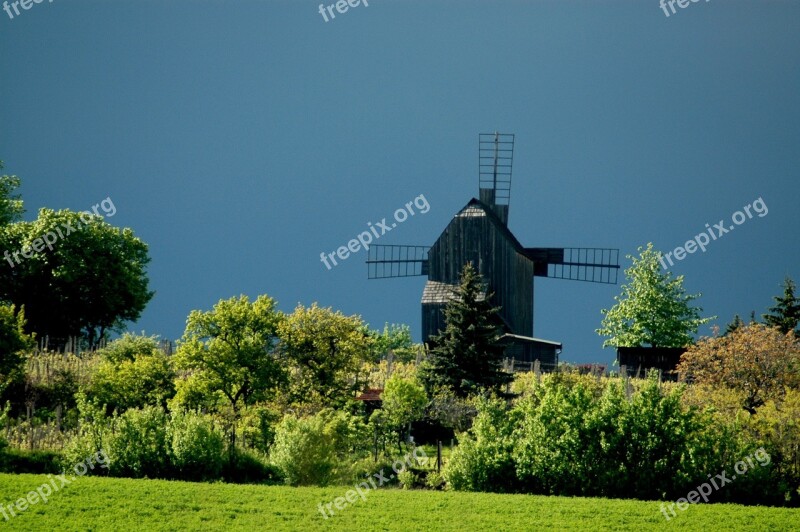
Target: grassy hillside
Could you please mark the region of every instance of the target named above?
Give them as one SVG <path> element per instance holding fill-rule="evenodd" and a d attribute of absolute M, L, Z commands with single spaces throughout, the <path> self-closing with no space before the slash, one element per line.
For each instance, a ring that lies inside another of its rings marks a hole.
<path fill-rule="evenodd" d="M 693 505 L 668 523 L 659 510 L 659 503 L 617 500 L 379 489 L 365 492 L 365 500 L 359 499 L 327 519 L 319 513 L 318 505 L 346 495 L 347 487 L 323 488 L 296 488 L 267 486 L 212 484 L 82 477 L 52 493 L 47 503 L 39 502 L 6 521 L 0 512 L 0 530 L 145 530 L 149 532 L 175 530 L 448 530 L 463 532 L 471 530 L 653 529 L 668 526 L 689 530 L 791 530 L 800 528 L 800 510 L 729 505 Z M 60 486 L 61 481 L 38 475 L 0 475 L 0 501 L 5 507 L 44 484 Z"/>

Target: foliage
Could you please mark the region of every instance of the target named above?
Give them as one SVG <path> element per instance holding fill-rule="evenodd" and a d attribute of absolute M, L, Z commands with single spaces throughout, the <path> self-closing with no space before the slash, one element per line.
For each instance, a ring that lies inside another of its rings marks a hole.
<path fill-rule="evenodd" d="M 628 400 L 620 380 L 603 379 L 600 389 L 589 383 L 597 380 L 587 376 L 551 374 L 529 383 L 524 394 L 515 405 L 509 406 L 501 401 L 480 401 L 475 422 L 469 433 L 462 435 L 444 471 L 449 487 L 458 490 L 483 491 L 523 491 L 531 493 L 659 499 L 679 497 L 704 480 L 708 471 L 719 471 L 726 460 L 739 449 L 731 431 L 717 425 L 711 415 L 683 406 L 680 387 L 663 388 L 653 373 Z"/>
<path fill-rule="evenodd" d="M 409 379 L 417 379 L 417 365 L 412 362 L 407 363 L 388 360 L 384 359 L 376 363 L 368 362 L 363 364 L 361 372 L 367 376 L 365 386 L 369 388 L 383 388 L 390 377 L 395 375 Z"/>
<path fill-rule="evenodd" d="M 407 379 L 394 374 L 387 382 L 381 396 L 382 400 L 382 408 L 386 414 L 386 420 L 390 426 L 400 431 L 413 422 L 423 418 L 428 400 L 424 388 L 414 379 Z"/>
<path fill-rule="evenodd" d="M 488 491 L 509 492 L 514 491 L 518 485 L 512 453 L 515 443 L 515 430 L 519 421 L 518 413 L 510 409 L 505 402 L 497 399 L 489 400 L 478 400 L 477 406 L 478 412 L 471 430 L 459 436 L 459 445 L 453 452 L 443 471 L 443 476 L 451 489 L 466 491 Z"/>
<path fill-rule="evenodd" d="M 168 459 L 167 418 L 163 410 L 157 407 L 146 407 L 142 409 L 132 409 L 125 412 L 116 420 L 114 431 L 108 438 L 108 443 L 105 451 L 110 461 L 109 470 L 112 476 L 160 478 L 168 478 L 170 473 Z"/>
<path fill-rule="evenodd" d="M 281 421 L 282 417 L 274 408 L 261 404 L 248 407 L 243 413 L 240 425 L 242 436 L 241 440 L 243 445 L 250 447 L 263 454 L 267 454 L 275 438 L 277 424 Z"/>
<path fill-rule="evenodd" d="M 223 465 L 223 459 L 224 441 L 222 435 L 216 430 L 213 422 L 209 417 L 193 412 L 173 412 L 170 417 L 166 432 L 166 439 L 168 459 L 175 475 L 179 478 L 187 480 L 207 480 L 219 478 Z"/>
<path fill-rule="evenodd" d="M 474 403 L 471 399 L 456 396 L 450 388 L 439 388 L 431 399 L 427 414 L 429 419 L 438 423 L 442 426 L 448 428 L 461 432 L 468 430 L 472 425 L 474 419 L 477 413 Z"/>
<path fill-rule="evenodd" d="M 425 484 L 427 488 L 434 490 L 438 490 L 443 488 L 446 482 L 444 476 L 440 473 L 436 471 L 428 471 L 425 478 Z"/>
<path fill-rule="evenodd" d="M 787 387 L 800 388 L 800 343 L 792 331 L 784 335 L 778 330 L 761 324 L 753 323 L 737 329 L 723 337 L 705 338 L 687 350 L 681 357 L 678 372 L 690 375 L 695 382 L 720 385 L 745 392 L 742 408 L 753 413 L 769 399 L 782 396 Z"/>
<path fill-rule="evenodd" d="M 99 402 L 106 404 L 110 411 L 116 409 L 121 412 L 131 408 L 140 408 L 150 405 L 165 407 L 167 400 L 175 394 L 175 373 L 172 368 L 170 358 L 160 349 L 156 338 L 126 334 L 98 352 L 101 360 L 91 380 L 88 391 L 89 395 L 97 398 Z"/>
<path fill-rule="evenodd" d="M 19 378 L 24 364 L 23 350 L 31 348 L 34 340 L 24 332 L 25 319 L 23 310 L 16 314 L 14 305 L 0 305 L 0 393 L 1 395 L 6 385 L 13 380 Z"/>
<path fill-rule="evenodd" d="M 409 363 L 415 360 L 417 353 L 417 349 L 413 343 L 409 326 L 404 324 L 400 325 L 386 323 L 382 332 L 370 331 L 370 335 L 373 339 L 371 350 L 371 360 L 376 362 L 386 357 L 387 353 L 391 351 L 393 355 L 393 360 L 397 362 Z"/>
<path fill-rule="evenodd" d="M 617 303 L 611 308 L 600 311 L 604 314 L 601 328 L 596 331 L 599 335 L 608 337 L 602 347 L 636 347 L 646 345 L 654 347 L 682 347 L 690 345 L 693 341 L 692 334 L 696 333 L 700 325 L 708 322 L 714 317 L 700 318 L 701 308 L 689 305 L 702 294 L 689 295 L 684 292 L 682 275 L 673 279 L 670 272 L 661 273 L 659 263 L 660 253 L 653 249 L 652 243 L 648 243 L 646 250 L 639 246 L 639 257 L 627 256 L 633 263 L 624 273 L 629 282 L 621 287 L 622 293 L 614 298 Z"/>
<path fill-rule="evenodd" d="M 286 415 L 277 428 L 274 442 L 270 451 L 270 460 L 280 471 L 287 485 L 327 485 L 347 474 L 345 462 L 351 452 L 365 452 L 370 440 L 366 427 L 360 419 L 343 412 L 326 409 L 313 416 L 301 417 Z"/>
<path fill-rule="evenodd" d="M 264 294 L 251 303 L 246 296 L 242 296 L 220 301 L 208 312 L 192 311 L 187 320 L 187 326 L 175 357 L 175 362 L 178 368 L 191 371 L 197 389 L 221 393 L 227 400 L 232 411 L 231 424 L 229 430 L 231 451 L 235 446 L 236 424 L 241 406 L 268 398 L 285 378 L 275 353 L 277 329 L 284 316 L 275 309 L 275 301 Z"/>
<path fill-rule="evenodd" d="M 741 327 L 745 325 L 745 323 L 737 313 L 733 318 L 732 322 L 727 325 L 723 335 L 729 334 Z"/>
<path fill-rule="evenodd" d="M 770 313 L 762 315 L 765 324 L 769 326 L 776 327 L 785 334 L 791 331 L 796 332 L 800 337 L 800 330 L 797 329 L 800 322 L 800 299 L 795 294 L 796 286 L 794 282 L 791 278 L 787 277 L 784 281 L 784 291 L 782 296 L 774 296 L 773 298 L 777 304 L 769 309 Z"/>
<path fill-rule="evenodd" d="M 281 341 L 281 354 L 289 368 L 289 400 L 295 402 L 340 407 L 361 390 L 366 379 L 361 370 L 363 363 L 368 360 L 373 341 L 365 332 L 366 328 L 359 316 L 346 316 L 329 308 L 321 308 L 315 303 L 310 307 L 299 306 L 278 325 L 278 331 Z"/>
<path fill-rule="evenodd" d="M 419 483 L 419 478 L 416 474 L 409 470 L 401 470 L 397 475 L 398 480 L 402 488 L 406 490 L 411 489 L 417 484 Z"/>
<path fill-rule="evenodd" d="M 19 220 L 24 212 L 23 203 L 19 194 L 12 193 L 21 186 L 21 182 L 20 178 L 14 175 L 0 175 L 0 227 Z M 0 161 L 0 171 L 4 168 L 3 161 Z"/>
<path fill-rule="evenodd" d="M 501 386 L 511 381 L 512 376 L 502 371 L 503 347 L 499 342 L 502 332 L 497 315 L 499 308 L 491 305 L 492 293 L 487 293 L 481 277 L 470 262 L 462 270 L 460 284 L 444 310 L 446 327 L 433 339 L 434 347 L 420 369 L 420 379 L 430 395 L 434 395 L 437 388 L 450 387 L 456 395 L 462 397 L 485 390 L 499 390 Z"/>
<path fill-rule="evenodd" d="M 20 263 L 3 270 L 10 276 L 0 287 L 0 297 L 26 309 L 27 330 L 35 332 L 41 337 L 48 335 L 53 344 L 64 343 L 69 336 L 81 336 L 93 347 L 111 330 L 122 330 L 126 321 L 136 321 L 154 293 L 148 290 L 148 281 L 145 269 L 150 260 L 147 245 L 133 234 L 133 230 L 112 227 L 99 216 L 65 210 L 40 209 L 37 221 L 19 222 L 0 229 L 2 248 L 14 253 L 22 250 L 31 257 L 19 256 Z M 44 237 L 49 234 L 53 243 L 45 246 Z"/>

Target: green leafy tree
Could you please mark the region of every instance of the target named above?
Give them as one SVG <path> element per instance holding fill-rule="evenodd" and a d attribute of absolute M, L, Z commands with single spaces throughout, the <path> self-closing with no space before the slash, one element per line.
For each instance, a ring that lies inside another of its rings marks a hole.
<path fill-rule="evenodd" d="M 390 350 L 393 354 L 393 360 L 401 362 L 411 362 L 416 356 L 417 351 L 412 340 L 410 329 L 408 325 L 389 324 L 385 324 L 382 334 L 375 331 L 369 331 L 374 340 L 372 350 L 372 360 L 377 361 L 386 356 Z"/>
<path fill-rule="evenodd" d="M 487 389 L 497 389 L 512 380 L 512 376 L 501 370 L 504 348 L 499 342 L 503 332 L 497 316 L 499 309 L 491 304 L 492 294 L 487 292 L 479 274 L 469 262 L 462 270 L 460 284 L 445 308 L 445 329 L 433 339 L 434 347 L 420 368 L 420 380 L 432 396 L 438 388 L 451 388 L 455 394 L 461 397 Z"/>
<path fill-rule="evenodd" d="M 275 307 L 275 300 L 265 295 L 260 296 L 252 303 L 243 295 L 226 300 L 220 300 L 211 311 L 192 311 L 187 320 L 187 325 L 175 356 L 176 367 L 191 373 L 192 381 L 202 389 L 219 393 L 227 399 L 231 412 L 229 435 L 231 456 L 234 452 L 236 440 L 236 426 L 242 407 L 260 400 L 268 399 L 286 378 L 276 355 L 277 330 L 284 317 Z M 179 389 L 186 382 L 182 380 L 178 385 Z"/>
<path fill-rule="evenodd" d="M 701 294 L 690 295 L 685 293 L 683 275 L 673 278 L 670 272 L 662 273 L 659 264 L 660 253 L 653 249 L 652 243 L 648 243 L 646 250 L 639 246 L 640 257 L 627 256 L 633 263 L 624 273 L 629 282 L 621 287 L 622 295 L 615 296 L 616 304 L 610 309 L 603 309 L 602 327 L 595 332 L 607 337 L 602 346 L 627 347 L 649 346 L 654 347 L 684 347 L 690 345 L 700 325 L 710 322 L 715 317 L 701 318 L 702 308 L 690 306 L 691 301 L 699 298 Z"/>
<path fill-rule="evenodd" d="M 321 308 L 315 303 L 310 307 L 298 306 L 278 327 L 281 344 L 281 353 L 286 361 L 290 373 L 289 396 L 291 401 L 324 406 L 341 406 L 353 397 L 354 392 L 359 391 L 366 380 L 366 375 L 362 375 L 362 364 L 368 360 L 373 340 L 366 332 L 364 324 L 359 316 L 346 316 L 329 308 Z"/>
<path fill-rule="evenodd" d="M 798 323 L 800 323 L 800 299 L 795 294 L 796 286 L 794 282 L 791 278 L 787 277 L 784 281 L 784 291 L 782 296 L 774 296 L 773 298 L 777 304 L 769 309 L 770 313 L 762 315 L 765 324 L 777 328 L 785 334 L 791 331 L 798 333 Z"/>
<path fill-rule="evenodd" d="M 0 305 L 0 395 L 8 383 L 16 377 L 20 376 L 24 366 L 23 350 L 33 347 L 33 339 L 24 332 L 24 312 L 15 313 L 13 305 Z"/>
<path fill-rule="evenodd" d="M 0 175 L 0 226 L 4 226 L 19 220 L 24 212 L 23 204 L 20 195 L 12 193 L 21 186 L 21 179 L 14 175 Z M 0 171 L 4 168 L 3 161 L 0 161 Z"/>
<path fill-rule="evenodd" d="M 423 386 L 414 379 L 404 378 L 398 375 L 393 375 L 386 383 L 384 390 L 381 396 L 382 402 L 382 408 L 386 414 L 386 419 L 391 427 L 398 430 L 401 435 L 404 431 L 410 438 L 411 423 L 423 419 L 428 399 Z"/>
<path fill-rule="evenodd" d="M 126 334 L 114 341 L 105 348 L 99 351 L 102 360 L 98 365 L 89 385 L 89 393 L 110 410 L 124 411 L 131 408 L 142 408 L 146 406 L 165 406 L 167 400 L 175 394 L 174 378 L 175 374 L 169 357 L 160 349 L 156 338 Z"/>
<path fill-rule="evenodd" d="M 4 282 L 0 287 L 0 297 L 26 308 L 27 330 L 51 337 L 50 345 L 58 348 L 71 336 L 83 336 L 91 348 L 105 337 L 107 331 L 122 330 L 126 321 L 136 321 L 154 293 L 148 290 L 146 266 L 150 260 L 147 245 L 133 234 L 132 229 L 112 227 L 100 216 L 63 210 L 41 209 L 37 221 L 15 223 L 0 230 L 0 243 L 7 254 L 3 263 Z"/>

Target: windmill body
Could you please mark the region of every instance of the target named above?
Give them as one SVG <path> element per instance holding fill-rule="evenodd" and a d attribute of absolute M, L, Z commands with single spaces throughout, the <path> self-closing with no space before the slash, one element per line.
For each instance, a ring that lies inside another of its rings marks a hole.
<path fill-rule="evenodd" d="M 510 197 L 511 165 L 513 157 L 514 135 L 494 133 L 479 135 L 479 198 L 473 198 L 453 218 L 432 246 L 371 246 L 367 260 L 369 278 L 401 277 L 415 275 L 427 275 L 428 279 L 422 295 L 422 339 L 428 343 L 445 325 L 443 308 L 454 295 L 464 264 L 471 263 L 482 276 L 492 296 L 492 303 L 500 308 L 499 315 L 505 332 L 506 356 L 527 365 L 538 359 L 545 369 L 556 366 L 562 343 L 533 338 L 534 277 L 538 276 L 616 284 L 618 266 L 618 250 L 593 248 L 524 248 L 507 227 Z"/>

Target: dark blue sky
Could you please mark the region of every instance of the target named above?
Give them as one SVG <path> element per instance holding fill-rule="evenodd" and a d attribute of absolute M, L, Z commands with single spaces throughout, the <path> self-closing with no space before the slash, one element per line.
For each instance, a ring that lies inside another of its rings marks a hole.
<path fill-rule="evenodd" d="M 525 246 L 618 247 L 624 256 L 650 241 L 666 252 L 681 244 L 760 197 L 769 209 L 671 267 L 692 292 L 702 291 L 701 306 L 723 326 L 736 313 L 765 312 L 786 274 L 800 282 L 798 193 L 800 165 L 800 2 L 718 1 L 692 3 L 667 18 L 655 0 L 600 2 L 373 0 L 326 23 L 318 12 L 319 1 L 58 1 L 36 4 L 13 19 L 0 10 L 0 154 L 9 172 L 22 176 L 28 219 L 42 206 L 83 210 L 110 195 L 118 211 L 111 223 L 131 227 L 151 247 L 150 284 L 157 294 L 132 330 L 179 338 L 188 313 L 237 294 L 270 294 L 285 311 L 315 302 L 361 316 L 377 329 L 385 322 L 409 323 L 418 339 L 423 277 L 368 282 L 363 250 L 329 271 L 319 260 L 320 252 L 330 252 L 423 193 L 431 211 L 413 216 L 378 243 L 431 245 L 450 219 L 477 191 L 477 135 L 495 130 L 517 133 L 509 227 Z M 594 332 L 620 287 L 536 278 L 535 336 L 564 342 L 563 360 L 611 362 L 613 353 Z"/>

